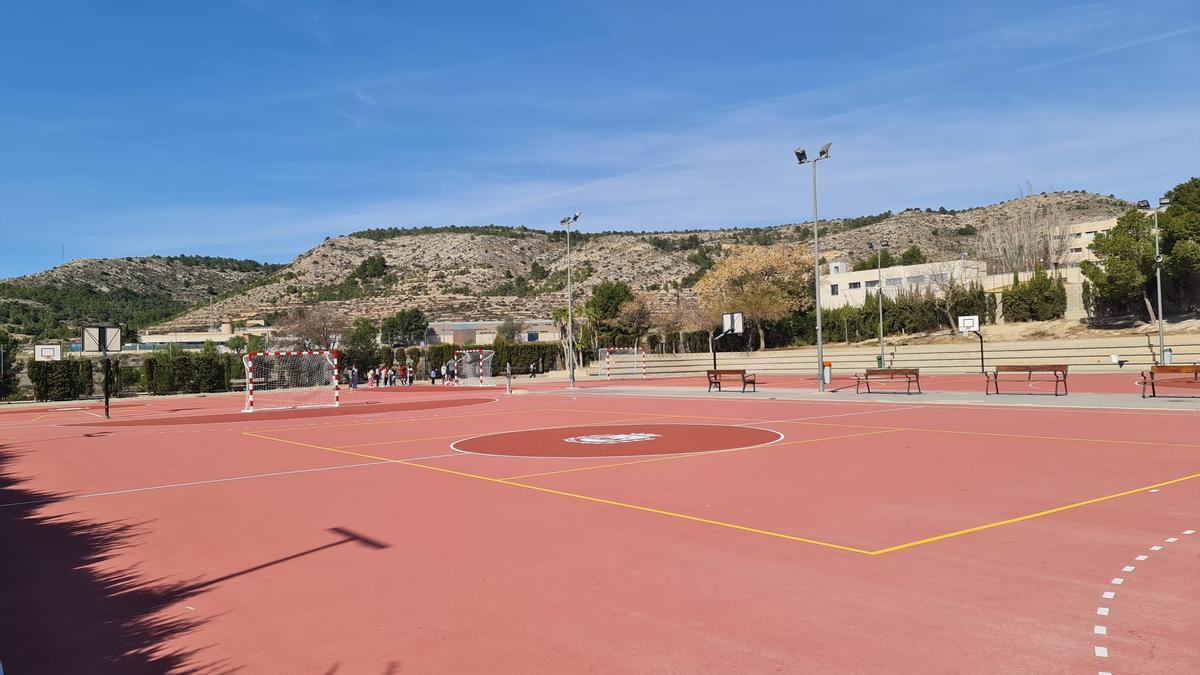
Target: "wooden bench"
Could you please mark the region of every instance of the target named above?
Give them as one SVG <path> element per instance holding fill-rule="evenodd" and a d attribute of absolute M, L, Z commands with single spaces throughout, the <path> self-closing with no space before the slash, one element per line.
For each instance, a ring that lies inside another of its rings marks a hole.
<path fill-rule="evenodd" d="M 906 380 L 907 394 L 912 394 L 912 387 L 915 383 L 918 393 L 922 393 L 919 381 L 919 368 L 868 368 L 861 374 L 855 374 L 856 384 L 856 393 L 860 393 L 860 388 L 865 386 L 868 393 L 872 393 L 870 386 L 872 380 L 878 381 L 883 379 L 894 380 L 901 376 Z"/>
<path fill-rule="evenodd" d="M 756 376 L 752 373 L 748 373 L 743 369 L 729 369 L 725 370 L 707 370 L 708 388 L 709 393 L 715 387 L 718 391 L 722 391 L 722 378 L 740 378 L 742 388 L 742 392 L 746 392 L 746 387 L 749 386 L 751 390 L 756 392 Z"/>
<path fill-rule="evenodd" d="M 1060 384 L 1063 396 L 1068 394 L 1067 384 L 1068 364 L 1032 364 L 1028 365 L 1014 364 L 1008 365 L 997 365 L 990 371 L 985 372 L 986 383 L 985 394 L 999 394 L 999 373 L 1026 373 L 1026 381 L 1032 381 L 1033 374 L 1048 373 L 1052 375 L 1055 386 L 1055 396 L 1059 395 Z"/>
<path fill-rule="evenodd" d="M 1156 386 L 1181 387 L 1193 387 L 1200 388 L 1200 364 L 1182 364 L 1180 365 L 1153 365 L 1150 371 L 1142 371 L 1142 397 L 1145 399 L 1147 386 L 1149 386 L 1151 398 L 1156 396 Z M 1164 375 L 1168 377 L 1159 377 Z"/>

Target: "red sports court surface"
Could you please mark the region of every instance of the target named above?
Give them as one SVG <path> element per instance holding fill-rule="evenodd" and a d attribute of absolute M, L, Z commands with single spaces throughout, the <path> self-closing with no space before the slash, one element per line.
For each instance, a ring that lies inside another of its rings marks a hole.
<path fill-rule="evenodd" d="M 490 389 L 434 389 L 350 391 L 337 413 L 242 414 L 240 397 L 119 401 L 109 423 L 90 405 L 5 411 L 0 417 L 0 661 L 6 673 L 139 672 L 397 673 L 402 672 L 1197 672 L 1200 624 L 1200 413 L 1129 408 L 1109 410 L 928 404 L 913 396 L 878 402 L 833 397 L 819 401 L 601 396 L 542 390 L 512 397 Z"/>

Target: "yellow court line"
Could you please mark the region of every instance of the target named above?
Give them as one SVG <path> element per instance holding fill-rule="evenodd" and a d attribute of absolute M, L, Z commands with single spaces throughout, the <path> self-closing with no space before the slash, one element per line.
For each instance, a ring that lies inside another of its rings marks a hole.
<path fill-rule="evenodd" d="M 868 550 L 756 528 L 648 507 L 521 483 L 434 466 L 376 456 L 372 455 L 272 437 L 243 431 L 244 435 L 316 449 L 323 450 L 443 473 L 487 482 L 511 486 L 538 492 L 566 497 L 660 515 L 798 542 L 867 555 L 872 555 Z"/>
<path fill-rule="evenodd" d="M 777 448 L 790 445 L 810 443 L 881 434 L 890 432 L 895 430 L 888 429 L 809 439 L 801 439 L 779 443 L 771 443 L 737 448 L 676 454 L 630 461 L 580 467 L 560 470 L 506 477 L 505 480 L 516 480 L 537 477 L 632 465 L 653 462 L 691 458 L 731 453 L 754 449 Z"/>
<path fill-rule="evenodd" d="M 310 431 L 314 429 L 341 429 L 347 426 L 370 426 L 376 424 L 401 424 L 405 422 L 419 422 L 423 419 L 430 419 L 432 418 L 416 418 L 390 419 L 380 419 L 375 422 L 349 422 L 342 424 L 316 424 L 309 426 L 270 426 L 262 431 Z M 458 408 L 471 408 L 475 406 L 444 406 L 431 408 L 414 408 L 414 410 L 406 410 L 390 411 L 397 414 L 409 412 L 428 412 L 458 410 Z M 469 417 L 491 417 L 497 414 L 511 414 L 516 411 L 503 411 L 501 412 L 482 412 L 478 414 L 473 414 Z M 385 414 L 389 411 L 364 413 L 367 414 Z M 444 415 L 432 419 L 445 419 Z"/>
<path fill-rule="evenodd" d="M 1195 479 L 1200 477 L 1199 473 L 1163 482 L 1096 498 L 1078 502 L 1034 513 L 931 537 L 869 552 L 870 555 L 878 555 L 921 545 L 1023 521 L 1113 499 Z"/>
<path fill-rule="evenodd" d="M 368 447 L 426 441 L 453 439 L 462 439 L 464 434 L 460 433 L 454 435 L 385 441 L 337 446 L 333 446 L 342 449 Z M 473 438 L 499 434 L 516 433 L 527 431 L 535 431 L 558 428 L 570 428 L 576 426 L 588 426 L 576 424 L 556 427 L 537 427 L 529 429 L 518 429 L 471 436 Z M 604 424 L 616 424 L 643 421 L 639 419 L 624 419 L 614 420 Z M 484 456 L 494 456 L 483 453 L 463 453 L 467 454 L 480 454 Z M 505 455 L 493 455 L 499 457 L 505 457 Z"/>
<path fill-rule="evenodd" d="M 494 478 L 440 467 L 317 445 L 248 432 L 241 432 L 245 435 L 267 440 L 417 468 L 493 483 L 505 485 L 650 513 L 793 541 L 873 556 L 877 556 L 892 552 L 984 530 L 990 529 L 1162 487 L 1200 478 L 1200 473 L 1046 510 L 1039 512 L 952 532 L 881 549 L 868 550 L 807 538 L 679 513 L 522 483 L 502 478 Z M 906 429 L 892 429 L 881 431 L 902 431 Z"/>

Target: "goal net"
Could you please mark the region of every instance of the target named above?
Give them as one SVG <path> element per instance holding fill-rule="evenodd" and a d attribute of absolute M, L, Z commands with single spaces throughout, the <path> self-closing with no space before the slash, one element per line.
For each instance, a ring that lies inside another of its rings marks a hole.
<path fill-rule="evenodd" d="M 457 366 L 455 383 L 464 386 L 492 386 L 492 365 L 494 350 L 463 350 L 454 352 L 454 360 Z"/>
<path fill-rule="evenodd" d="M 244 413 L 258 410 L 285 409 L 321 407 L 336 407 L 339 403 L 337 351 L 312 351 L 308 352 L 263 352 L 246 354 L 243 359 L 246 375 L 246 399 Z"/>
<path fill-rule="evenodd" d="M 608 379 L 646 378 L 646 355 L 645 350 L 639 347 L 631 348 L 601 348 L 599 356 L 603 376 Z"/>

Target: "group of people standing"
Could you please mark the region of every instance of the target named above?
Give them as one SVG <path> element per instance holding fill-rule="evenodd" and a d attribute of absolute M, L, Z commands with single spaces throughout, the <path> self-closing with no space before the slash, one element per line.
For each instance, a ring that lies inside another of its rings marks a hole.
<path fill-rule="evenodd" d="M 347 378 L 350 389 L 357 389 L 361 383 L 370 388 L 379 387 L 393 387 L 398 385 L 409 386 L 414 385 L 415 371 L 411 358 L 403 365 L 393 367 L 389 366 L 369 369 L 366 373 L 362 373 L 356 365 L 351 365 L 347 370 Z"/>

